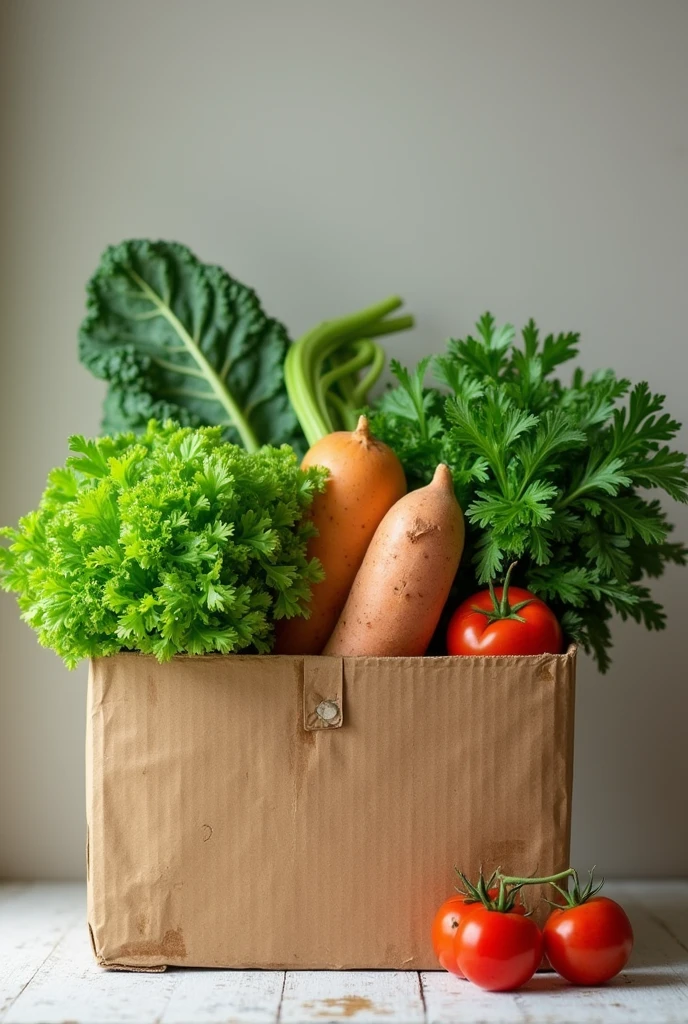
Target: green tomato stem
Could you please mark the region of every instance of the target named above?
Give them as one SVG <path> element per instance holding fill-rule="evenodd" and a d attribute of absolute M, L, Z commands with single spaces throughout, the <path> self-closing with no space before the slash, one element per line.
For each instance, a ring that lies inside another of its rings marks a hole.
<path fill-rule="evenodd" d="M 549 876 L 537 877 L 527 877 L 527 878 L 497 874 L 500 884 L 500 888 L 503 885 L 530 885 L 555 883 L 560 880 L 568 877 L 575 876 L 575 869 L 569 868 L 561 872 Z"/>
<path fill-rule="evenodd" d="M 512 572 L 518 563 L 514 561 L 509 566 L 503 582 L 503 591 L 501 601 L 497 597 L 492 579 L 487 582 L 492 604 L 492 609 L 482 609 L 474 605 L 472 610 L 487 617 L 489 623 L 506 619 L 512 619 L 523 623 L 527 621 L 517 613 L 532 602 L 530 598 L 511 606 L 508 595 Z"/>

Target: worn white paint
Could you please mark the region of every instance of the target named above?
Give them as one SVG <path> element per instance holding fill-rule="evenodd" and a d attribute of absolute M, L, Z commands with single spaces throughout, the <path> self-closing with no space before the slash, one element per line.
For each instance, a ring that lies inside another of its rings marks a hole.
<path fill-rule="evenodd" d="M 0 886 L 0 1020 L 27 986 L 63 937 L 68 928 L 77 921 L 83 921 L 85 909 L 84 886 L 74 885 L 9 886 Z"/>
<path fill-rule="evenodd" d="M 3 1024 L 62 1024 L 67 1020 L 76 1024 L 147 1024 L 158 1019 L 165 1009 L 179 980 L 179 974 L 174 972 L 158 974 L 106 972 L 95 964 L 85 924 L 82 919 L 68 931 L 3 1019 Z"/>
<path fill-rule="evenodd" d="M 324 971 L 288 972 L 283 996 L 280 1024 L 303 1024 L 307 1022 L 354 1020 L 359 1024 L 378 1022 L 402 1021 L 406 1024 L 423 1024 L 425 1018 L 418 975 L 414 972 L 364 971 L 340 972 Z"/>
<path fill-rule="evenodd" d="M 683 947 L 688 960 L 688 910 L 686 906 L 686 882 L 681 880 L 654 880 L 649 886 L 616 883 L 610 886 L 609 890 L 615 893 L 621 901 L 632 900 L 644 907 L 650 916 L 658 920 Z"/>
<path fill-rule="evenodd" d="M 284 972 L 238 971 L 197 971 L 179 970 L 177 984 L 166 1008 L 160 1018 L 160 1024 L 217 1024 L 221 1021 L 239 1024 L 274 1024 L 279 1010 L 285 979 Z"/>
<path fill-rule="evenodd" d="M 84 894 L 81 886 L 0 886 L 0 1024 L 63 1024 L 231 1024 L 300 1024 L 349 1020 L 359 1024 L 498 1024 L 546 1022 L 559 1024 L 684 1024 L 688 1019 L 688 881 L 609 884 L 607 892 L 622 901 L 634 925 L 636 944 L 630 967 L 611 984 L 597 989 L 573 988 L 552 974 L 540 974 L 518 993 L 488 994 L 445 973 L 385 972 L 278 972 L 173 970 L 157 975 L 102 971 L 94 963 L 84 922 Z"/>
<path fill-rule="evenodd" d="M 459 979 L 445 972 L 433 972 L 421 974 L 421 980 L 428 1024 L 443 1024 L 468 1021 L 479 1021 L 485 1024 L 511 1024 L 511 1022 L 522 1022 L 523 1018 L 512 993 L 489 993 L 483 992 L 465 980 Z"/>
<path fill-rule="evenodd" d="M 12 898 L 15 894 L 24 890 L 27 888 L 27 884 L 19 882 L 8 882 L 1 885 L 0 890 L 0 903 Z"/>

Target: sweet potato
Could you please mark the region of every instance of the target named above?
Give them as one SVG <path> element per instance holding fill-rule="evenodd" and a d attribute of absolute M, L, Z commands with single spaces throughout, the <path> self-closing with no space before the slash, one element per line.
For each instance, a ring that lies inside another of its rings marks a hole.
<path fill-rule="evenodd" d="M 406 482 L 402 466 L 394 452 L 370 434 L 367 418 L 361 415 L 356 431 L 332 432 L 313 445 L 303 460 L 303 468 L 315 465 L 325 466 L 330 472 L 325 492 L 314 499 L 310 515 L 320 534 L 309 542 L 308 555 L 320 559 L 326 574 L 325 580 L 312 588 L 309 619 L 295 618 L 278 622 L 275 654 L 319 654 L 333 630 L 373 535 L 386 513 L 406 492 Z"/>
<path fill-rule="evenodd" d="M 440 463 L 429 486 L 410 493 L 397 502 L 384 517 L 371 542 L 338 622 L 323 652 L 327 655 L 352 656 L 407 656 L 424 654 L 436 628 L 460 562 L 465 534 L 463 515 L 454 493 L 451 473 L 446 465 Z"/>

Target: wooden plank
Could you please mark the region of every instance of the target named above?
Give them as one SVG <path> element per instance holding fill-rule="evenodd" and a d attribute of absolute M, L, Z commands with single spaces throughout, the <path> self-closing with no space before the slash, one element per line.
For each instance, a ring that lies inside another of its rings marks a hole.
<path fill-rule="evenodd" d="M 684 1024 L 688 1019 L 688 1008 L 683 991 L 678 987 L 667 969 L 655 971 L 650 982 L 646 976 L 632 970 L 625 972 L 607 986 L 596 988 L 580 988 L 571 986 L 554 974 L 539 974 L 525 987 L 514 993 L 486 993 L 469 984 L 446 974 L 422 974 L 422 981 L 428 1024 L 457 1024 L 480 1021 L 486 1024 L 510 1024 L 547 1021 L 556 1024 L 628 1024 L 634 1022 L 652 1024 Z"/>
<path fill-rule="evenodd" d="M 427 1024 L 457 1024 L 479 1021 L 483 1024 L 510 1024 L 523 1021 L 523 1016 L 513 994 L 484 992 L 464 979 L 460 979 L 446 972 L 423 972 L 420 977 L 426 1010 Z"/>
<path fill-rule="evenodd" d="M 280 1017 L 281 1024 L 305 1024 L 312 1021 L 321 1024 L 351 1019 L 360 1024 L 404 1022 L 404 1024 L 423 1024 L 425 1017 L 417 972 L 359 971 L 344 972 L 328 971 L 288 972 L 286 978 Z"/>
<path fill-rule="evenodd" d="M 183 970 L 180 974 L 179 981 L 160 1020 L 160 1024 L 229 1024 L 276 1024 L 285 980 L 284 972 L 262 971 L 205 971 Z"/>
<path fill-rule="evenodd" d="M 0 904 L 22 892 L 26 891 L 30 887 L 29 883 L 0 882 Z"/>
<path fill-rule="evenodd" d="M 608 887 L 609 895 L 618 900 L 626 911 L 634 928 L 635 944 L 630 966 L 648 975 L 657 968 L 670 969 L 677 983 L 688 987 L 688 955 L 687 951 L 688 925 L 684 918 L 688 911 L 688 885 L 672 883 L 661 885 L 616 882 Z"/>
<path fill-rule="evenodd" d="M 564 1024 L 644 1024 L 686 1024 L 686 1008 L 676 997 L 671 978 L 659 972 L 653 976 L 651 987 L 630 971 L 624 973 L 605 986 L 592 988 L 570 986 L 557 976 L 539 976 L 523 989 L 513 995 L 522 1014 L 522 1020 L 528 1022 L 541 1021 L 544 1014 L 547 1020 Z"/>
<path fill-rule="evenodd" d="M 7 1013 L 72 924 L 85 914 L 85 891 L 82 885 L 31 885 L 3 886 L 0 904 L 0 1022 Z"/>
<path fill-rule="evenodd" d="M 67 1020 L 74 1024 L 153 1024 L 162 1016 L 179 981 L 181 971 L 152 974 L 106 971 L 96 965 L 92 952 L 83 913 L 79 922 L 68 931 L 7 1013 L 3 1024 L 62 1024 Z"/>
<path fill-rule="evenodd" d="M 527 991 L 516 993 L 516 1003 L 522 1011 L 521 1021 L 530 1022 L 546 1020 L 563 1024 L 655 1024 L 686 1024 L 685 1012 L 671 1005 L 670 1000 L 663 1000 L 662 1007 L 655 1004 L 648 990 L 643 989 L 639 999 L 636 991 L 624 991 L 623 987 L 626 982 L 622 976 L 609 987 L 597 988 L 563 988 L 560 979 L 552 979 L 551 985 L 543 982 L 530 985 Z"/>
<path fill-rule="evenodd" d="M 623 882 L 609 883 L 608 892 L 623 903 L 624 895 L 643 906 L 647 913 L 665 928 L 684 950 L 688 960 L 688 880 L 654 880 L 650 882 Z"/>
<path fill-rule="evenodd" d="M 8 1011 L 3 1024 L 33 1024 L 38 1020 L 50 1024 L 61 1024 L 67 1018 L 80 1024 L 99 1024 L 158 1021 L 165 1024 L 221 1024 L 228 1021 L 256 1024 L 275 1024 L 284 982 L 283 972 L 199 971 L 170 971 L 162 975 L 152 975 L 102 971 L 94 962 L 84 917 L 83 887 L 74 887 L 67 893 L 63 887 L 55 887 L 54 893 L 61 893 L 71 910 L 69 927 L 63 928 L 57 939 L 65 939 L 46 950 L 36 942 L 46 915 L 50 917 L 54 911 L 50 901 L 44 902 L 46 887 L 37 887 L 32 905 L 43 906 L 43 917 L 35 918 L 27 932 L 21 933 L 27 945 L 43 952 L 41 970 L 32 970 L 33 981 L 18 999 L 21 990 L 15 986 L 12 995 L 13 1006 Z M 9 922 L 17 920 L 8 913 Z"/>

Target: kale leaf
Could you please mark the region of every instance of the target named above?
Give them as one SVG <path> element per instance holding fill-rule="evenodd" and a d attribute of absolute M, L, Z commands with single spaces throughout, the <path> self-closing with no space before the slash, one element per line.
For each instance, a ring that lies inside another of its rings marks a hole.
<path fill-rule="evenodd" d="M 263 443 L 291 443 L 301 452 L 305 446 L 303 436 L 287 396 L 282 366 L 291 341 L 283 324 L 266 316 L 254 291 L 231 278 L 221 267 L 201 263 L 183 244 L 132 240 L 105 249 L 99 267 L 87 285 L 87 314 L 79 333 L 80 360 L 98 377 L 108 382 L 103 429 L 106 433 L 144 430 L 149 419 L 173 419 L 183 425 L 221 425 L 226 438 L 254 452 Z"/>
<path fill-rule="evenodd" d="M 405 467 L 410 487 L 427 484 L 440 460 L 452 468 L 457 495 L 467 517 L 467 546 L 455 589 L 456 597 L 464 596 L 501 573 L 516 559 L 521 582 L 552 605 L 568 635 L 594 655 L 602 671 L 608 669 L 611 640 L 609 622 L 614 613 L 658 630 L 665 627 L 665 612 L 653 599 L 644 580 L 661 575 L 668 563 L 687 564 L 687 546 L 668 541 L 672 528 L 659 501 L 648 496 L 647 489 L 659 489 L 675 500 L 688 502 L 687 456 L 667 446 L 681 426 L 663 411 L 664 396 L 652 394 L 646 382 L 633 386 L 610 371 L 599 371 L 587 377 L 577 368 L 568 386 L 553 373 L 578 354 L 579 336 L 573 333 L 541 337 L 532 319 L 524 328 L 519 348 L 513 326 L 497 327 L 490 313 L 476 324 L 476 336 L 448 342 L 447 354 L 422 361 L 413 374 L 393 361 L 390 365 L 399 385 L 382 396 L 371 418 L 374 433 L 393 447 Z M 440 387 L 426 387 L 425 380 L 430 364 Z"/>

